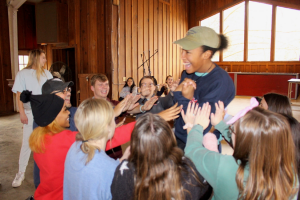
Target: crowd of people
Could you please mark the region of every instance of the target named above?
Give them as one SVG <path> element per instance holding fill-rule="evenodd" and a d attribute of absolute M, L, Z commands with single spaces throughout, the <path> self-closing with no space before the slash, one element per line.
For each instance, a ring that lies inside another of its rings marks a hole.
<path fill-rule="evenodd" d="M 22 183 L 30 154 L 33 150 L 35 194 L 29 199 L 43 200 L 58 199 L 80 199 L 189 200 L 199 199 L 228 200 L 239 199 L 252 200 L 265 199 L 269 200 L 298 199 L 300 164 L 300 124 L 293 116 L 290 101 L 286 96 L 273 93 L 265 94 L 260 103 L 255 98 L 251 98 L 250 105 L 239 112 L 229 120 L 224 121 L 225 109 L 235 96 L 235 88 L 232 80 L 227 73 L 211 60 L 215 52 L 227 48 L 227 37 L 218 34 L 210 28 L 198 26 L 190 29 L 185 37 L 174 42 L 182 47 L 181 57 L 185 68 L 179 80 L 174 80 L 171 75 L 167 76 L 165 83 L 159 85 L 153 76 L 143 76 L 136 84 L 132 77 L 128 78 L 119 96 L 119 101 L 108 99 L 108 93 L 110 88 L 108 78 L 103 74 L 94 75 L 91 80 L 92 97 L 83 101 L 78 108 L 71 105 L 70 101 L 72 82 L 64 82 L 57 78 L 53 78 L 49 71 L 42 68 L 45 62 L 45 52 L 38 50 L 31 51 L 28 66 L 17 74 L 13 90 L 17 95 L 21 121 L 24 125 L 23 132 L 23 140 L 19 162 L 19 170 L 11 186 L 19 187 Z M 233 155 L 221 155 L 220 142 L 224 138 L 234 149 Z M 125 125 L 123 120 L 118 122 L 118 115 L 135 114 L 136 120 Z M 130 142 L 130 146 L 123 152 L 121 145 Z M 174 130 L 167 121 L 174 120 Z"/>

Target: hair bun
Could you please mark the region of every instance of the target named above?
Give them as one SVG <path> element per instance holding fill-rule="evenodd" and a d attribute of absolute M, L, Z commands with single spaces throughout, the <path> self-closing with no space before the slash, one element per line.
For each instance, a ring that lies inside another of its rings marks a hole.
<path fill-rule="evenodd" d="M 32 92 L 30 91 L 26 90 L 22 92 L 20 96 L 20 100 L 24 103 L 26 103 L 30 101 L 30 96 L 31 98 Z"/>

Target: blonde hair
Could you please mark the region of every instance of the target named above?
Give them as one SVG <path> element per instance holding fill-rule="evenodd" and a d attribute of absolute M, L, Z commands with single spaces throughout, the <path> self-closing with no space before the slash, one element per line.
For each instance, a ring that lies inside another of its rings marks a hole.
<path fill-rule="evenodd" d="M 108 127 L 112 121 L 114 117 L 113 109 L 110 103 L 105 100 L 101 99 L 88 99 L 83 101 L 80 105 L 77 110 L 74 118 L 76 126 L 79 132 L 76 136 L 76 141 L 84 141 L 81 145 L 81 149 L 87 156 L 86 164 L 93 159 L 96 150 L 101 151 L 101 149 L 90 142 L 89 141 L 100 139 L 104 139 L 107 140 L 109 133 Z"/>
<path fill-rule="evenodd" d="M 29 145 L 32 151 L 36 153 L 44 153 L 45 149 L 45 144 L 51 141 L 47 140 L 47 136 L 52 136 L 65 130 L 65 128 L 61 127 L 55 120 L 48 125 L 44 127 L 39 127 L 35 128 L 30 136 L 29 141 Z"/>
<path fill-rule="evenodd" d="M 40 81 L 40 76 L 44 74 L 46 77 L 45 71 L 43 67 L 43 66 L 40 65 L 40 57 L 42 53 L 46 54 L 44 53 L 46 52 L 41 49 L 34 49 L 36 50 L 31 50 L 29 54 L 29 58 L 27 66 L 23 69 L 32 69 L 33 65 L 34 66 L 36 67 L 35 71 L 36 69 L 36 76 L 38 81 Z"/>

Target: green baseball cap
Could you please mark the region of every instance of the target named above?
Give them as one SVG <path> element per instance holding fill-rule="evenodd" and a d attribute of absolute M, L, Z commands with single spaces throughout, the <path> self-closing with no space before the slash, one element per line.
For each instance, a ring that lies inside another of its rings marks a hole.
<path fill-rule="evenodd" d="M 220 45 L 220 38 L 218 34 L 212 29 L 208 27 L 202 26 L 197 26 L 188 30 L 188 31 L 185 37 L 174 42 L 174 44 L 178 44 L 179 45 L 185 50 L 192 50 L 204 45 L 213 48 L 218 48 Z"/>

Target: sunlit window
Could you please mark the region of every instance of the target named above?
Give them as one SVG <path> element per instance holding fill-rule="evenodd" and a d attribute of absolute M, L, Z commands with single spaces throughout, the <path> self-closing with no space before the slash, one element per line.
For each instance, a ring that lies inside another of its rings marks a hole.
<path fill-rule="evenodd" d="M 216 31 L 216 33 L 218 33 L 219 35 L 220 29 L 220 13 L 218 13 L 214 15 L 201 21 L 201 26 L 204 26 L 209 27 Z M 214 55 L 211 60 L 215 62 L 219 61 L 219 52 L 217 51 Z"/>
<path fill-rule="evenodd" d="M 223 34 L 227 37 L 229 42 L 228 49 L 224 50 L 223 53 L 223 61 L 243 61 L 244 55 L 244 31 L 245 9 L 245 3 L 243 2 L 239 4 L 232 7 L 223 11 Z"/>
<path fill-rule="evenodd" d="M 26 66 L 28 63 L 28 55 L 20 55 L 18 56 L 19 60 L 19 70 L 21 70 L 26 67 Z"/>
<path fill-rule="evenodd" d="M 300 58 L 300 21 L 299 23 L 300 17 L 300 11 L 298 10 L 290 9 L 281 7 L 277 7 L 276 16 L 276 22 L 275 45 L 275 61 L 298 61 Z"/>
<path fill-rule="evenodd" d="M 272 9 L 272 5 L 271 5 L 260 3 L 250 1 L 249 4 L 249 26 L 248 31 L 249 29 L 248 36 L 248 61 L 270 61 L 271 36 Z"/>

